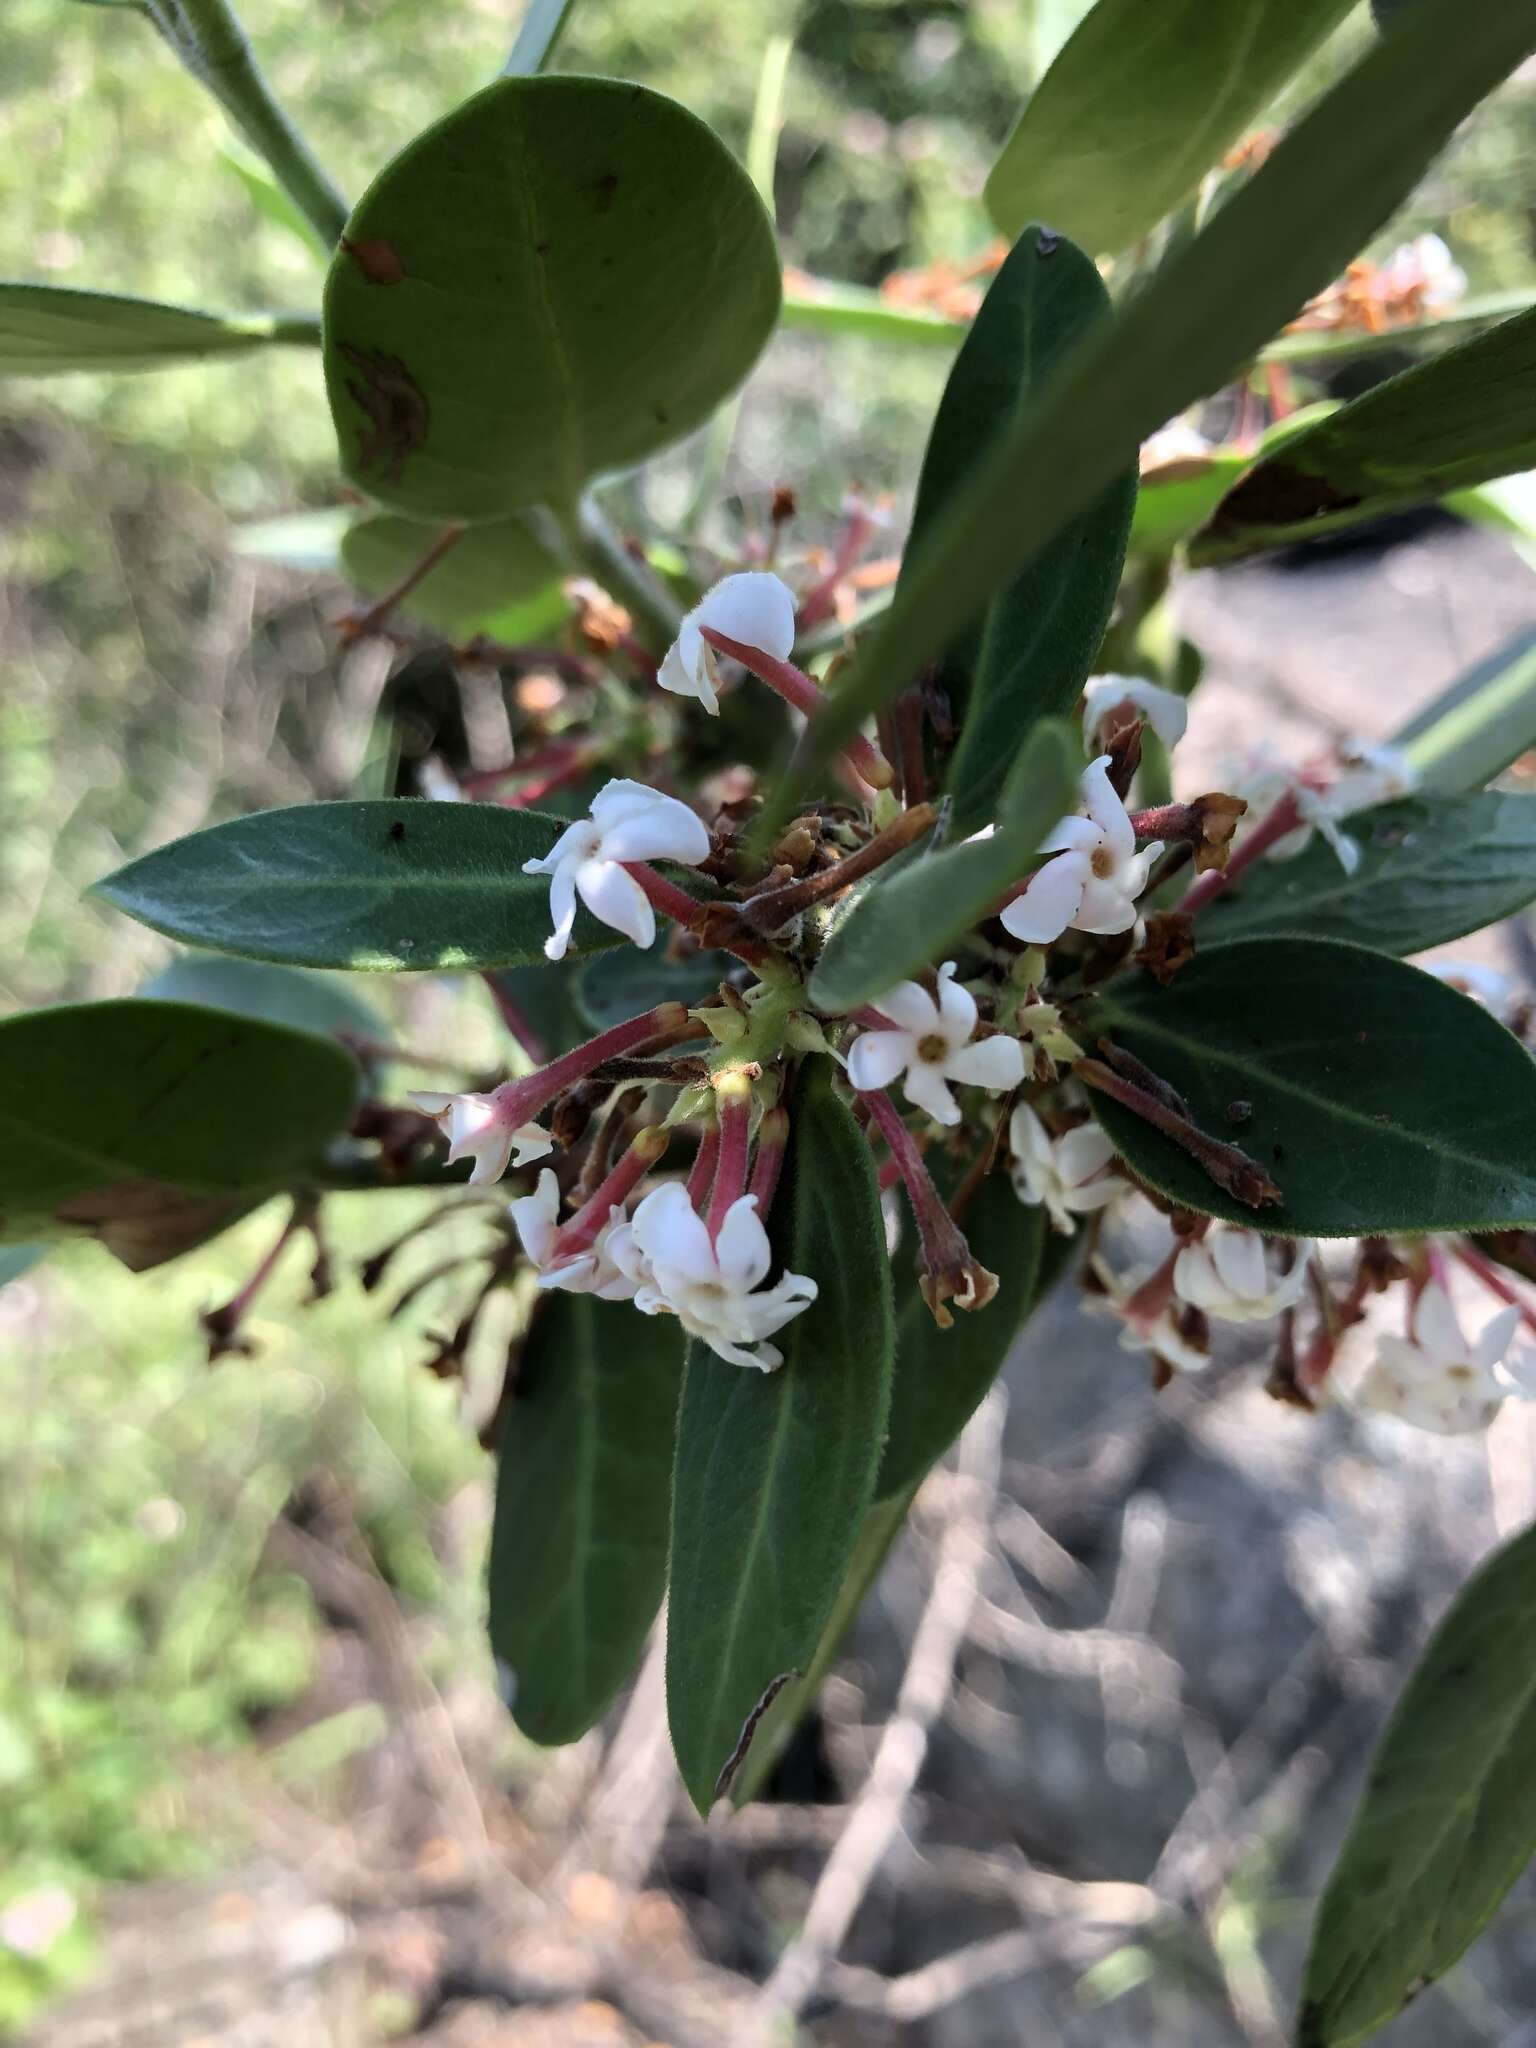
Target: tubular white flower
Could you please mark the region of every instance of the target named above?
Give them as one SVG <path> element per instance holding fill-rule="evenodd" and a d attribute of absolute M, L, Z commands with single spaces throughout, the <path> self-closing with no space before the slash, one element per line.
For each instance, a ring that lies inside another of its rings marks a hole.
<path fill-rule="evenodd" d="M 1012 936 L 1028 944 L 1049 945 L 1070 927 L 1101 936 L 1132 930 L 1137 921 L 1136 899 L 1145 887 L 1153 863 L 1162 850 L 1162 842 L 1154 842 L 1138 853 L 1131 818 L 1108 777 L 1109 755 L 1101 755 L 1084 770 L 1080 782 L 1083 814 L 1062 818 L 1043 842 L 1042 851 L 1054 854 L 1001 913 L 1001 921 Z"/>
<path fill-rule="evenodd" d="M 1121 1325 L 1118 1342 L 1123 1350 L 1149 1353 L 1173 1370 L 1188 1373 L 1204 1372 L 1212 1363 L 1202 1318 L 1187 1306 L 1180 1312 L 1170 1298 L 1153 1315 L 1137 1314 L 1131 1307 L 1135 1297 L 1159 1268 L 1142 1266 L 1118 1274 L 1100 1254 L 1092 1259 L 1093 1270 L 1105 1292 L 1084 1294 L 1087 1307 L 1112 1315 Z"/>
<path fill-rule="evenodd" d="M 639 883 L 624 870 L 623 863 L 664 859 L 695 867 L 709 855 L 710 839 L 705 825 L 685 803 L 633 780 L 612 779 L 593 800 L 590 816 L 569 826 L 545 857 L 524 862 L 524 873 L 550 875 L 550 906 L 554 930 L 543 951 L 551 961 L 565 956 L 575 918 L 578 895 L 594 915 L 642 948 L 650 946 L 655 936 L 655 914 Z"/>
<path fill-rule="evenodd" d="M 1308 1267 L 1315 1248 L 1309 1240 L 1297 1245 L 1295 1261 L 1288 1273 L 1272 1278 L 1268 1270 L 1265 1239 L 1259 1233 L 1216 1222 L 1201 1241 L 1187 1245 L 1174 1264 L 1173 1287 L 1181 1300 L 1220 1320 L 1242 1323 L 1268 1320 L 1299 1302 L 1306 1288 Z"/>
<path fill-rule="evenodd" d="M 534 1194 L 514 1200 L 508 1207 L 524 1251 L 539 1270 L 539 1287 L 594 1294 L 605 1300 L 632 1300 L 636 1288 L 611 1255 L 611 1240 L 618 1230 L 626 1227 L 621 1212 L 609 1218 L 586 1253 L 550 1264 L 550 1253 L 559 1228 L 559 1193 L 555 1174 L 547 1168 L 541 1172 Z"/>
<path fill-rule="evenodd" d="M 641 1202 L 632 1219 L 630 1244 L 616 1248 L 615 1256 L 639 1278 L 635 1304 L 646 1313 L 675 1313 L 685 1329 L 727 1362 L 768 1372 L 782 1363 L 782 1353 L 766 1340 L 817 1299 L 816 1282 L 788 1271 L 770 1288 L 761 1287 L 771 1266 L 771 1247 L 752 1194 L 732 1202 L 713 1243 L 706 1224 L 693 1207 L 681 1182 L 664 1182 Z"/>
<path fill-rule="evenodd" d="M 708 627 L 728 638 L 763 651 L 780 661 L 789 659 L 795 639 L 795 599 L 786 585 L 772 572 L 745 571 L 726 576 L 683 619 L 677 637 L 658 668 L 657 681 L 662 688 L 677 694 L 697 698 L 709 714 L 718 714 L 716 653 L 704 639 L 701 628 Z"/>
<path fill-rule="evenodd" d="M 1390 746 L 1356 741 L 1339 748 L 1343 771 L 1324 791 L 1309 787 L 1290 766 L 1260 757 L 1256 771 L 1245 778 L 1240 791 L 1250 802 L 1250 817 L 1256 818 L 1289 790 L 1294 794 L 1301 823 L 1269 847 L 1267 857 L 1284 861 L 1297 857 L 1310 844 L 1315 830 L 1327 841 L 1347 876 L 1356 873 L 1361 857 L 1359 843 L 1341 827 L 1341 821 L 1371 806 L 1411 793 L 1418 778 L 1405 752 Z"/>
<path fill-rule="evenodd" d="M 956 1125 L 962 1114 L 947 1084 L 975 1085 L 996 1093 L 1017 1087 L 1024 1077 L 1023 1049 L 1015 1038 L 1001 1034 L 972 1043 L 978 1013 L 974 998 L 954 980 L 956 964 L 948 961 L 940 969 L 937 1001 L 917 982 L 905 981 L 871 1005 L 893 1028 L 866 1030 L 853 1044 L 846 1062 L 852 1085 L 861 1092 L 883 1087 L 902 1075 L 906 1097 L 942 1125 Z"/>
<path fill-rule="evenodd" d="M 469 1158 L 475 1161 L 468 1184 L 489 1184 L 501 1179 L 510 1164 L 519 1168 L 547 1155 L 554 1149 L 550 1135 L 535 1121 L 513 1126 L 506 1122 L 497 1094 L 410 1092 L 410 1101 L 435 1120 L 449 1140 L 448 1162 Z"/>
<path fill-rule="evenodd" d="M 1519 1323 L 1519 1309 L 1511 1306 L 1494 1315 L 1474 1343 L 1466 1338 L 1445 1289 L 1433 1281 L 1425 1287 L 1414 1308 L 1409 1337 L 1381 1336 L 1374 1357 L 1354 1387 L 1351 1399 L 1356 1407 L 1391 1415 L 1413 1426 L 1441 1435 L 1471 1433 L 1488 1427 L 1508 1394 L 1529 1398 L 1524 1371 L 1499 1369 Z"/>
<path fill-rule="evenodd" d="M 1090 678 L 1084 686 L 1083 732 L 1088 751 L 1096 755 L 1117 723 L 1126 722 L 1115 715 L 1128 703 L 1134 713 L 1147 722 L 1165 747 L 1172 749 L 1184 735 L 1189 719 L 1186 699 L 1137 676 L 1106 675 Z"/>
<path fill-rule="evenodd" d="M 1032 1108 L 1021 1102 L 1012 1113 L 1008 1134 L 1014 1159 L 1011 1178 L 1020 1200 L 1030 1205 L 1044 1205 L 1057 1231 L 1073 1235 L 1077 1216 L 1106 1207 L 1126 1192 L 1126 1182 L 1104 1172 L 1114 1157 L 1114 1147 L 1097 1124 L 1084 1124 L 1054 1139 Z"/>

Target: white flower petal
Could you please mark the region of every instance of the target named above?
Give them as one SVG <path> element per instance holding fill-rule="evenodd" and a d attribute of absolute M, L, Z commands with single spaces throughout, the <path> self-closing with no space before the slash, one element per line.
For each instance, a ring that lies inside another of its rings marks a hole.
<path fill-rule="evenodd" d="M 862 1092 L 888 1086 L 916 1055 L 915 1043 L 908 1033 L 900 1031 L 865 1031 L 854 1042 L 847 1055 L 847 1071 L 853 1087 Z"/>
<path fill-rule="evenodd" d="M 961 1111 L 946 1083 L 941 1068 L 934 1064 L 918 1058 L 909 1066 L 903 1080 L 903 1090 L 908 1100 L 936 1121 L 948 1127 L 961 1122 Z"/>
<path fill-rule="evenodd" d="M 757 1213 L 757 1196 L 747 1195 L 730 1204 L 715 1241 L 715 1256 L 721 1276 L 737 1289 L 749 1293 L 767 1276 L 771 1263 L 771 1250 L 767 1232 Z"/>
<path fill-rule="evenodd" d="M 637 881 L 614 861 L 585 861 L 576 871 L 576 886 L 583 900 L 596 917 L 643 949 L 653 944 L 656 929 L 654 910 Z"/>
<path fill-rule="evenodd" d="M 1172 749 L 1184 735 L 1188 721 L 1188 705 L 1185 699 L 1140 677 L 1109 675 L 1089 679 L 1084 688 L 1084 732 L 1089 741 L 1096 739 L 1099 725 L 1128 701 L 1145 719 L 1164 746 Z"/>
<path fill-rule="evenodd" d="M 934 1000 L 920 984 L 914 981 L 902 981 L 870 1006 L 899 1029 L 918 1040 L 941 1029 L 940 1011 Z"/>
<path fill-rule="evenodd" d="M 544 953 L 552 962 L 563 958 L 567 950 L 576 914 L 576 883 L 577 865 L 565 862 L 554 871 L 550 888 L 550 906 L 553 929 L 551 937 L 545 942 Z"/>
<path fill-rule="evenodd" d="M 1024 1051 L 1017 1039 L 1004 1035 L 996 1035 L 961 1047 L 945 1062 L 948 1079 L 963 1085 L 975 1085 L 994 1092 L 1005 1092 L 1019 1085 L 1024 1076 Z"/>
<path fill-rule="evenodd" d="M 1076 918 L 1092 871 L 1086 854 L 1070 852 L 1052 858 L 1033 876 L 1024 892 L 1006 905 L 1000 915 L 1003 926 L 1012 936 L 1026 944 L 1049 945 L 1059 938 Z"/>
<path fill-rule="evenodd" d="M 1110 755 L 1098 756 L 1083 772 L 1080 783 L 1083 807 L 1088 817 L 1097 828 L 1117 865 L 1131 857 L 1135 849 L 1135 836 L 1128 811 L 1109 778 Z"/>
<path fill-rule="evenodd" d="M 1413 1332 L 1416 1343 L 1433 1358 L 1449 1363 L 1468 1359 L 1471 1351 L 1445 1289 L 1436 1282 L 1429 1282 L 1420 1296 L 1413 1315 Z"/>
<path fill-rule="evenodd" d="M 956 966 L 955 962 L 945 962 L 938 973 L 938 1008 L 940 1028 L 953 1046 L 962 1047 L 969 1041 L 975 1029 L 978 1014 L 975 999 L 955 980 Z"/>
<path fill-rule="evenodd" d="M 788 587 L 774 573 L 759 571 L 745 571 L 726 576 L 709 591 L 691 615 L 701 628 L 706 626 L 738 642 L 761 650 L 778 659 L 787 659 L 793 648 L 795 633 L 795 601 Z"/>
<path fill-rule="evenodd" d="M 559 1205 L 558 1185 L 553 1171 L 546 1168 L 541 1172 L 533 1194 L 512 1201 L 509 1206 L 510 1216 L 526 1254 L 537 1264 L 541 1265 L 556 1230 Z"/>

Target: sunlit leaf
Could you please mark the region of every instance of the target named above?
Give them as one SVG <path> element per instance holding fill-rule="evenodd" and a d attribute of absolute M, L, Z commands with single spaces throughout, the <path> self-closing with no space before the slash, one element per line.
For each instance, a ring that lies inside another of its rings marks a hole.
<path fill-rule="evenodd" d="M 304 315 L 224 315 L 108 293 L 34 283 L 0 281 L 0 375 L 48 375 L 72 371 L 135 371 L 242 353 L 273 344 L 314 346 L 318 323 Z"/>
<path fill-rule="evenodd" d="M 568 568 L 520 518 L 471 526 L 401 601 L 399 610 L 463 641 L 477 634 L 514 645 L 554 632 L 571 610 L 561 585 Z M 385 595 L 417 564 L 439 535 L 433 527 L 394 515 L 378 514 L 350 525 L 339 547 L 343 573 L 371 598 Z"/>
<path fill-rule="evenodd" d="M 779 308 L 779 274 L 771 227 L 750 179 L 708 128 L 673 102 L 635 83 L 554 75 L 503 79 L 476 94 L 408 145 L 381 173 L 355 209 L 326 281 L 324 366 L 346 474 L 388 507 L 425 519 L 491 520 L 538 501 L 570 510 L 593 475 L 632 464 L 691 431 L 740 383 L 769 336 Z"/>
<path fill-rule="evenodd" d="M 491 805 L 371 800 L 291 806 L 205 828 L 127 864 L 96 886 L 96 893 L 141 922 L 190 945 L 298 966 L 391 971 L 506 966 L 541 960 L 550 925 L 548 877 L 524 875 L 523 861 L 546 855 L 566 821 Z M 581 912 L 572 944 L 578 949 L 619 943 L 618 934 Z"/>
<path fill-rule="evenodd" d="M 1014 235 L 1027 219 L 1046 220 L 1097 253 L 1117 253 L 1145 234 L 1180 203 L 1240 137 L 1308 56 L 1349 12 L 1354 0 L 1205 0 L 1099 0 L 1064 46 L 1029 100 L 986 184 L 987 207 L 1000 231 Z"/>

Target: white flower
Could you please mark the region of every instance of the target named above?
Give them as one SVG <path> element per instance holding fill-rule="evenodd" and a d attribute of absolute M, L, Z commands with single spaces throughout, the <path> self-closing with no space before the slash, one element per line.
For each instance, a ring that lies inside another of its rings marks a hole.
<path fill-rule="evenodd" d="M 1416 298 L 1423 311 L 1443 313 L 1452 309 L 1467 291 L 1467 279 L 1441 236 L 1427 232 L 1400 246 L 1388 257 L 1376 282 L 1379 293 L 1389 301 Z"/>
<path fill-rule="evenodd" d="M 1422 1292 L 1414 1308 L 1410 1337 L 1381 1336 L 1375 1355 L 1350 1397 L 1356 1406 L 1386 1414 L 1439 1435 L 1463 1434 L 1486 1428 L 1509 1393 L 1528 1395 L 1523 1369 L 1498 1371 L 1519 1322 L 1519 1309 L 1511 1305 L 1494 1316 L 1474 1343 L 1466 1339 L 1445 1289 L 1432 1281 Z"/>
<path fill-rule="evenodd" d="M 941 1124 L 956 1125 L 962 1114 L 947 1084 L 976 1085 L 996 1093 L 1012 1089 L 1024 1079 L 1023 1050 L 1015 1038 L 1001 1034 L 972 1043 L 978 1008 L 970 994 L 955 982 L 956 963 L 947 961 L 940 970 L 937 1002 L 918 982 L 904 981 L 872 1005 L 894 1028 L 866 1030 L 853 1044 L 846 1064 L 854 1087 L 863 1092 L 884 1087 L 901 1074 L 906 1098 Z"/>
<path fill-rule="evenodd" d="M 696 697 L 710 714 L 718 714 L 716 653 L 703 638 L 701 628 L 708 627 L 739 643 L 756 648 L 780 660 L 789 659 L 795 639 L 795 600 L 789 589 L 774 573 L 746 570 L 724 577 L 683 619 L 676 639 L 661 663 L 656 680 L 662 688 L 680 695 Z"/>
<path fill-rule="evenodd" d="M 633 1298 L 635 1286 L 612 1258 L 611 1242 L 616 1231 L 628 1228 L 621 1210 L 610 1215 L 588 1251 L 550 1265 L 550 1255 L 559 1227 L 559 1193 L 555 1174 L 547 1168 L 541 1172 L 534 1194 L 513 1201 L 508 1207 L 524 1251 L 539 1270 L 539 1287 L 594 1294 L 605 1300 L 627 1300 Z"/>
<path fill-rule="evenodd" d="M 1143 1266 L 1117 1275 L 1100 1255 L 1095 1255 L 1091 1265 L 1105 1291 L 1101 1296 L 1089 1290 L 1084 1297 L 1087 1307 L 1112 1314 L 1120 1323 L 1119 1346 L 1126 1351 L 1149 1352 L 1169 1368 L 1188 1373 L 1204 1372 L 1212 1363 L 1201 1316 L 1187 1306 L 1179 1310 L 1171 1297 L 1152 1315 L 1127 1314 L 1128 1305 L 1159 1268 Z"/>
<path fill-rule="evenodd" d="M 1025 944 L 1052 944 L 1069 927 L 1104 936 L 1131 930 L 1137 922 L 1136 900 L 1163 845 L 1156 841 L 1137 854 L 1132 820 L 1108 777 L 1109 756 L 1103 754 L 1082 771 L 1081 785 L 1083 814 L 1061 819 L 1044 841 L 1042 851 L 1055 854 L 1030 880 L 1026 889 L 1000 912 L 1004 928 Z"/>
<path fill-rule="evenodd" d="M 1130 705 L 1133 715 L 1145 720 L 1165 747 L 1172 749 L 1184 735 L 1188 720 L 1188 707 L 1186 699 L 1137 676 L 1108 675 L 1090 678 L 1084 686 L 1083 731 L 1089 753 L 1097 754 L 1117 724 L 1129 722 L 1116 716 L 1123 706 Z"/>
<path fill-rule="evenodd" d="M 1296 857 L 1310 844 L 1314 830 L 1322 834 L 1348 876 L 1357 872 L 1361 856 L 1358 841 L 1341 829 L 1340 821 L 1375 805 L 1410 793 L 1416 785 L 1416 773 L 1407 755 L 1400 748 L 1353 741 L 1339 751 L 1345 769 L 1327 789 L 1319 791 L 1306 785 L 1294 770 L 1283 765 L 1262 764 L 1258 775 L 1247 780 L 1242 792 L 1250 802 L 1250 817 L 1267 808 L 1288 791 L 1293 792 L 1302 824 L 1269 847 L 1269 858 L 1284 860 Z"/>
<path fill-rule="evenodd" d="M 447 1094 L 412 1091 L 409 1100 L 437 1122 L 449 1141 L 448 1162 L 470 1157 L 475 1162 L 468 1184 L 487 1184 L 501 1179 L 510 1164 L 518 1168 L 547 1155 L 554 1149 L 550 1136 L 536 1121 L 514 1127 L 506 1122 L 498 1091 L 487 1094 Z"/>
<path fill-rule="evenodd" d="M 655 914 L 640 885 L 621 864 L 662 858 L 693 867 L 709 856 L 710 840 L 706 827 L 686 804 L 636 781 L 611 780 L 593 800 L 590 817 L 569 825 L 545 857 L 524 862 L 524 873 L 550 875 L 550 909 L 555 930 L 543 949 L 550 960 L 564 958 L 575 918 L 577 895 L 594 915 L 644 949 L 655 939 Z"/>
<path fill-rule="evenodd" d="M 730 1205 L 715 1241 L 679 1182 L 672 1181 L 656 1189 L 639 1204 L 631 1224 L 633 1247 L 624 1258 L 642 1277 L 635 1302 L 645 1313 L 675 1313 L 685 1329 L 727 1362 L 768 1372 L 783 1362 L 780 1350 L 764 1341 L 815 1300 L 819 1289 L 810 1278 L 786 1271 L 771 1288 L 760 1289 L 772 1263 L 768 1234 L 757 1214 L 757 1197 L 747 1194 Z"/>
<path fill-rule="evenodd" d="M 1210 1316 L 1237 1323 L 1267 1320 L 1298 1303 L 1304 1294 L 1313 1246 L 1308 1240 L 1299 1244 L 1290 1271 L 1272 1280 L 1268 1271 L 1265 1239 L 1257 1232 L 1216 1222 L 1201 1241 L 1187 1245 L 1177 1256 L 1172 1283 L 1179 1298 Z"/>
<path fill-rule="evenodd" d="M 1127 1191 L 1125 1181 L 1103 1172 L 1115 1155 L 1111 1141 L 1095 1123 L 1078 1126 L 1053 1139 L 1034 1109 L 1022 1103 L 1014 1109 L 1009 1126 L 1010 1146 L 1014 1156 L 1013 1183 L 1021 1202 L 1045 1206 L 1057 1230 L 1070 1236 L 1075 1229 L 1075 1216 L 1106 1207 Z"/>

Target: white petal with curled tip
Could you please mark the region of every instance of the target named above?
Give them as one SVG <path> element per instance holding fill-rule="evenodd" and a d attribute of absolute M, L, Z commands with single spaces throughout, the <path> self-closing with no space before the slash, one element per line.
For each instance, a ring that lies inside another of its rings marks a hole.
<path fill-rule="evenodd" d="M 559 1205 L 558 1185 L 553 1171 L 546 1168 L 540 1174 L 533 1194 L 512 1201 L 509 1206 L 510 1216 L 525 1252 L 536 1265 L 542 1265 L 556 1230 Z"/>
<path fill-rule="evenodd" d="M 696 613 L 690 613 L 681 622 L 678 637 L 668 650 L 657 672 L 657 685 L 672 693 L 697 698 L 708 714 L 717 715 L 719 707 L 714 684 L 713 657 L 699 630 Z"/>
<path fill-rule="evenodd" d="M 1416 1342 L 1430 1357 L 1446 1363 L 1469 1361 L 1472 1348 L 1463 1334 L 1453 1307 L 1444 1288 L 1432 1281 L 1424 1289 L 1416 1306 L 1413 1319 L 1413 1331 Z"/>
<path fill-rule="evenodd" d="M 1089 1123 L 1074 1128 L 1055 1141 L 1052 1150 L 1057 1168 L 1068 1186 L 1077 1189 L 1106 1167 L 1116 1155 L 1111 1141 L 1098 1125 Z M 1112 1193 L 1121 1191 L 1113 1183 Z"/>
<path fill-rule="evenodd" d="M 707 1283 L 717 1277 L 717 1267 L 706 1224 L 695 1211 L 681 1182 L 667 1182 L 645 1197 L 636 1210 L 632 1222 L 633 1233 L 642 1253 L 658 1275 L 670 1269 L 690 1281 Z"/>
<path fill-rule="evenodd" d="M 757 1213 L 757 1196 L 745 1195 L 730 1205 L 716 1238 L 715 1253 L 721 1276 L 737 1289 L 749 1293 L 767 1276 L 771 1263 L 771 1250 L 767 1232 Z"/>
<path fill-rule="evenodd" d="M 589 817 L 574 822 L 565 829 L 545 856 L 523 862 L 522 872 L 529 874 L 554 874 L 562 867 L 592 856 L 598 849 L 601 837 L 599 829 Z"/>
<path fill-rule="evenodd" d="M 1135 850 L 1135 834 L 1126 807 L 1110 781 L 1108 771 L 1111 756 L 1101 755 L 1088 765 L 1081 777 L 1082 802 L 1088 817 L 1098 829 L 1117 866 L 1131 857 Z"/>
<path fill-rule="evenodd" d="M 969 1041 L 976 1026 L 978 1012 L 974 997 L 956 981 L 956 962 L 947 962 L 939 969 L 938 986 L 938 1016 L 941 1030 L 952 1046 L 962 1047 Z"/>
<path fill-rule="evenodd" d="M 1089 679 L 1084 688 L 1084 733 L 1090 741 L 1095 738 L 1099 724 L 1128 700 L 1139 712 L 1165 747 L 1173 748 L 1184 735 L 1188 721 L 1188 705 L 1185 699 L 1140 677 L 1107 675 Z"/>
<path fill-rule="evenodd" d="M 1102 842 L 1102 835 L 1097 825 L 1090 819 L 1073 814 L 1059 820 L 1042 841 L 1039 850 L 1045 853 L 1067 851 L 1091 854 L 1098 850 Z"/>
<path fill-rule="evenodd" d="M 1009 934 L 1027 944 L 1048 945 L 1061 937 L 1078 915 L 1092 871 L 1086 853 L 1069 852 L 1056 855 L 1032 877 L 1023 894 L 1010 901 L 1000 913 L 1000 920 Z"/>
<path fill-rule="evenodd" d="M 1024 1077 L 1024 1057 L 1022 1047 L 1016 1039 L 1000 1034 L 961 1047 L 951 1055 L 946 1063 L 947 1078 L 959 1084 L 979 1086 L 993 1092 L 1005 1092 L 1019 1085 Z"/>
<path fill-rule="evenodd" d="M 847 1055 L 847 1070 L 854 1089 L 864 1092 L 887 1086 L 901 1073 L 916 1052 L 911 1035 L 903 1031 L 865 1031 L 853 1044 Z"/>
<path fill-rule="evenodd" d="M 544 953 L 549 960 L 558 961 L 565 956 L 575 921 L 577 876 L 581 863 L 567 862 L 553 870 L 550 888 L 550 909 L 553 926 L 552 934 L 544 943 Z"/>
<path fill-rule="evenodd" d="M 1488 1372 L 1501 1361 L 1513 1338 L 1521 1317 L 1518 1306 L 1510 1305 L 1495 1315 L 1480 1335 L 1473 1349 L 1471 1362 L 1483 1371 Z"/>
<path fill-rule="evenodd" d="M 1093 935 L 1111 936 L 1132 929 L 1136 922 L 1137 912 L 1134 899 L 1116 882 L 1092 877 L 1085 885 L 1079 910 L 1073 921 L 1074 928 Z"/>
<path fill-rule="evenodd" d="M 795 602 L 791 592 L 778 576 L 766 571 L 745 571 L 726 576 L 707 593 L 691 615 L 701 627 L 708 627 L 736 641 L 761 650 L 778 659 L 787 659 L 793 648 L 795 633 Z"/>
<path fill-rule="evenodd" d="M 1269 1292 L 1265 1245 L 1262 1237 L 1255 1232 L 1216 1228 L 1209 1235 L 1209 1253 L 1216 1274 L 1230 1295 L 1240 1300 L 1256 1300 Z"/>
<path fill-rule="evenodd" d="M 655 941 L 655 912 L 637 881 L 614 861 L 600 860 L 584 862 L 576 872 L 576 886 L 583 900 L 596 917 L 643 949 Z"/>
<path fill-rule="evenodd" d="M 927 991 L 916 981 L 903 981 L 873 1003 L 873 1009 L 915 1040 L 939 1031 L 941 1022 L 939 1009 Z"/>
<path fill-rule="evenodd" d="M 610 783 L 594 802 L 593 812 L 602 828 L 601 857 L 615 861 L 669 859 L 684 865 L 696 865 L 708 857 L 710 846 L 709 831 L 691 809 L 680 800 L 637 783 Z M 610 792 L 624 790 L 623 802 L 612 805 L 606 815 L 602 808 Z"/>
<path fill-rule="evenodd" d="M 530 1122 L 516 1128 L 511 1132 L 512 1166 L 520 1168 L 548 1155 L 553 1151 L 553 1142 L 549 1134 L 536 1122 Z"/>
<path fill-rule="evenodd" d="M 961 1111 L 945 1081 L 943 1068 L 918 1057 L 908 1066 L 903 1082 L 903 1090 L 908 1100 L 936 1121 L 948 1127 L 961 1122 Z"/>

